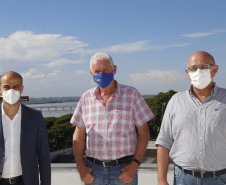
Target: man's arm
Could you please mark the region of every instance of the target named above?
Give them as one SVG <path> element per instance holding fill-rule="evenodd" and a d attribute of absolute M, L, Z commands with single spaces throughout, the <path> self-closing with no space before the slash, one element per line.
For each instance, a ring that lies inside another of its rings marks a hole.
<path fill-rule="evenodd" d="M 94 179 L 94 175 L 91 175 L 91 173 L 92 169 L 86 166 L 85 167 L 83 156 L 84 158 L 85 144 L 85 134 L 86 132 L 84 128 L 82 128 L 76 127 L 75 131 L 73 135 L 73 148 L 76 161 L 78 172 L 79 170 L 80 176 L 82 181 L 87 184 L 91 184 L 92 183 Z"/>
<path fill-rule="evenodd" d="M 139 127 L 137 127 L 138 131 L 138 137 L 135 154 L 134 157 L 136 159 L 140 162 L 146 150 L 150 136 L 149 128 L 147 123 L 146 123 Z M 122 173 L 119 177 L 120 180 L 125 183 L 129 183 L 133 181 L 137 168 L 138 170 L 139 165 L 134 161 L 133 160 L 130 164 L 122 169 Z"/>
<path fill-rule="evenodd" d="M 157 152 L 157 157 L 158 173 L 158 185 L 169 185 L 167 181 L 167 174 L 169 162 L 169 149 L 166 148 L 160 145 L 158 145 Z"/>

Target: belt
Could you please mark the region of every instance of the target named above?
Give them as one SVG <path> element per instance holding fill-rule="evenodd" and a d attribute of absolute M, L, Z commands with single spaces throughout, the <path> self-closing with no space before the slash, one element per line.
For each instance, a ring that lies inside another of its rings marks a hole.
<path fill-rule="evenodd" d="M 131 156 L 126 156 L 115 160 L 107 161 L 101 161 L 91 157 L 86 157 L 87 159 L 95 164 L 101 165 L 105 167 L 111 167 L 119 164 L 123 164 L 130 163 L 132 161 L 133 157 L 133 155 L 129 155 Z"/>
<path fill-rule="evenodd" d="M 184 172 L 193 176 L 194 177 L 202 178 L 213 177 L 214 172 L 204 172 L 200 171 L 188 170 L 182 168 L 182 167 L 175 164 L 181 171 L 183 169 Z M 226 174 L 226 169 L 222 169 L 224 170 L 215 171 L 215 175 L 218 176 L 225 174 Z"/>
<path fill-rule="evenodd" d="M 3 183 L 14 184 L 18 182 L 22 182 L 23 180 L 23 176 L 22 175 L 20 176 L 9 178 L 1 178 L 0 181 L 1 182 Z"/>

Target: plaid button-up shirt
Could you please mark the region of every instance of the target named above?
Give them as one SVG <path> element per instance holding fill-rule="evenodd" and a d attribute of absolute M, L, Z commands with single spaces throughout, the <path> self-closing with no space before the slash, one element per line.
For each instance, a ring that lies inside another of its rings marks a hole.
<path fill-rule="evenodd" d="M 91 89 L 84 93 L 81 98 L 75 110 L 71 120 L 72 124 L 78 127 L 86 129 L 87 136 L 86 143 L 86 155 L 93 158 L 101 160 L 113 160 L 129 155 L 134 155 L 136 148 L 137 138 L 135 128 L 135 126 L 141 126 L 154 117 L 154 116 L 150 109 L 139 92 L 135 89 L 131 87 L 119 84 L 118 83 L 117 89 L 112 95 L 106 105 L 100 95 L 99 87 Z"/>

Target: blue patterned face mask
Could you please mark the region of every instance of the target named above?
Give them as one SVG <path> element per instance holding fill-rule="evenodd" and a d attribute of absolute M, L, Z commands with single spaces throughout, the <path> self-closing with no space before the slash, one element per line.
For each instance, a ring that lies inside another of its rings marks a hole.
<path fill-rule="evenodd" d="M 109 86 L 113 79 L 114 78 L 113 71 L 111 72 L 113 73 L 100 73 L 96 75 L 93 76 L 94 81 L 98 84 L 97 85 L 101 87 L 102 88 L 107 88 Z"/>

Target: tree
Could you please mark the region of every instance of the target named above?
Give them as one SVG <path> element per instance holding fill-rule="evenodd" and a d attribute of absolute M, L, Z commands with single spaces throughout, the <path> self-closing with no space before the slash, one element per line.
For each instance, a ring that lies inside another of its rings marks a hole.
<path fill-rule="evenodd" d="M 67 114 L 55 119 L 52 117 L 45 118 L 46 123 L 48 124 L 47 129 L 48 138 L 49 142 L 49 147 L 51 152 L 54 151 L 68 148 L 72 147 L 72 138 L 74 131 L 74 126 L 70 124 L 70 119 L 71 121 L 72 114 Z M 51 127 L 48 126 L 52 125 L 51 126 Z"/>
<path fill-rule="evenodd" d="M 56 117 L 48 117 L 44 118 L 45 120 L 47 130 L 50 129 L 51 129 L 51 128 L 54 124 L 57 119 Z"/>
<path fill-rule="evenodd" d="M 61 116 L 57 118 L 56 123 L 59 124 L 65 123 L 68 122 L 69 124 L 72 116 L 71 112 L 70 114 L 68 114 Z"/>
<path fill-rule="evenodd" d="M 156 138 L 158 135 L 161 124 L 164 114 L 166 107 L 168 103 L 171 98 L 176 92 L 177 91 L 169 90 L 168 92 L 164 93 L 160 92 L 159 94 L 148 100 L 147 99 L 147 103 L 150 108 L 155 116 L 153 119 L 148 122 L 150 131 L 150 135 L 151 139 L 156 139 Z"/>

